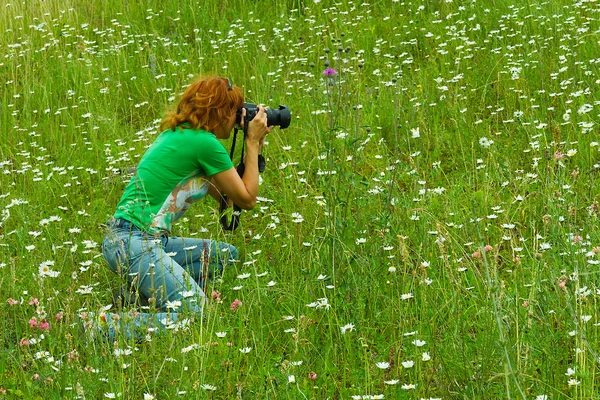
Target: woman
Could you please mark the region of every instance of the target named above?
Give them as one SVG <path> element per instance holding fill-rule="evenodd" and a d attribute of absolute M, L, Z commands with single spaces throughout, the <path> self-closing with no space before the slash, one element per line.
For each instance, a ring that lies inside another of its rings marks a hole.
<path fill-rule="evenodd" d="M 144 154 L 116 209 L 114 216 L 107 224 L 108 230 L 103 242 L 103 254 L 111 269 L 123 278 L 161 312 L 150 314 L 120 314 L 108 313 L 86 319 L 86 328 L 99 324 L 112 340 L 119 329 L 128 337 L 139 337 L 148 328 L 177 328 L 183 321 L 178 321 L 177 314 L 181 312 L 201 313 L 206 300 L 201 284 L 239 257 L 237 249 L 229 244 L 207 240 L 170 236 L 172 224 L 184 215 L 190 205 L 209 194 L 219 202 L 223 194 L 243 209 L 252 209 L 256 203 L 259 183 L 258 156 L 266 136 L 273 127 L 267 127 L 267 116 L 262 106 L 249 124 L 246 136 L 245 174 L 241 178 L 234 168 L 227 152 L 219 140 L 228 139 L 236 123 L 236 113 L 245 101 L 239 87 L 232 87 L 228 79 L 215 76 L 199 78 L 186 89 L 174 112 L 170 112 L 160 125 L 161 133 Z M 245 113 L 243 109 L 241 122 Z"/>

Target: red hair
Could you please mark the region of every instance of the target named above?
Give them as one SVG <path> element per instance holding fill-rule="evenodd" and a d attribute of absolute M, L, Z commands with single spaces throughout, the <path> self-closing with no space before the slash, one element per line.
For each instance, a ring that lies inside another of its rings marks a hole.
<path fill-rule="evenodd" d="M 170 111 L 160 124 L 160 131 L 168 129 L 175 130 L 178 126 L 188 123 L 192 129 L 201 129 L 214 133 L 228 121 L 232 113 L 243 105 L 244 97 L 240 89 L 235 86 L 231 86 L 227 78 L 211 75 L 198 78 L 184 91 L 175 111 Z"/>

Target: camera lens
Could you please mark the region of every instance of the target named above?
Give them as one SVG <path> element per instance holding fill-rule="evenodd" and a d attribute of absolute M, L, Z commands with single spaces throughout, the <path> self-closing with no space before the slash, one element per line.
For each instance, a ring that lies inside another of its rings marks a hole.
<path fill-rule="evenodd" d="M 266 109 L 267 119 L 267 126 L 280 126 L 281 129 L 284 129 L 288 127 L 291 121 L 291 114 L 289 110 L 286 106 L 280 105 L 278 109 L 270 108 Z"/>
<path fill-rule="evenodd" d="M 267 126 L 280 126 L 281 130 L 288 127 L 291 121 L 291 114 L 287 106 L 281 105 L 277 109 L 273 108 L 265 108 L 265 112 L 267 116 Z M 236 124 L 241 125 L 242 109 L 246 109 L 245 121 L 251 121 L 255 117 L 258 111 L 258 107 L 256 104 L 248 103 L 244 103 L 243 107 L 237 110 L 236 115 Z"/>

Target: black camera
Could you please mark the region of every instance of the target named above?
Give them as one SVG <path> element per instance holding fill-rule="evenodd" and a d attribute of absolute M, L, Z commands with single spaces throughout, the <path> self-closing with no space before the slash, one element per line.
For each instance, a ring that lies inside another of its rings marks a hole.
<path fill-rule="evenodd" d="M 291 114 L 289 109 L 285 105 L 280 105 L 278 109 L 272 108 L 265 108 L 265 112 L 267 116 L 267 126 L 279 126 L 282 130 L 288 127 L 291 121 Z M 245 103 L 236 113 L 236 124 L 241 125 L 242 109 L 246 109 L 246 114 L 244 122 L 245 126 L 255 117 L 259 110 L 257 104 Z"/>

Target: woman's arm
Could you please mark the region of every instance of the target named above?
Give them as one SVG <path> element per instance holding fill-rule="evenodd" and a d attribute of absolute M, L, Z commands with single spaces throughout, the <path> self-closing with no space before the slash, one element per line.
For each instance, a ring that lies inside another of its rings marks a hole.
<path fill-rule="evenodd" d="M 256 205 L 256 199 L 258 195 L 259 178 L 258 163 L 258 157 L 261 146 L 267 134 L 271 131 L 273 127 L 267 127 L 267 117 L 263 107 L 259 106 L 259 110 L 256 115 L 249 124 L 245 142 L 246 148 L 246 155 L 244 160 L 245 168 L 244 173 L 242 178 L 240 178 L 235 168 L 230 169 L 213 175 L 211 182 L 214 182 L 209 191 L 212 197 L 220 202 L 220 195 L 217 190 L 218 188 L 223 193 L 238 206 L 243 209 L 250 210 Z"/>

